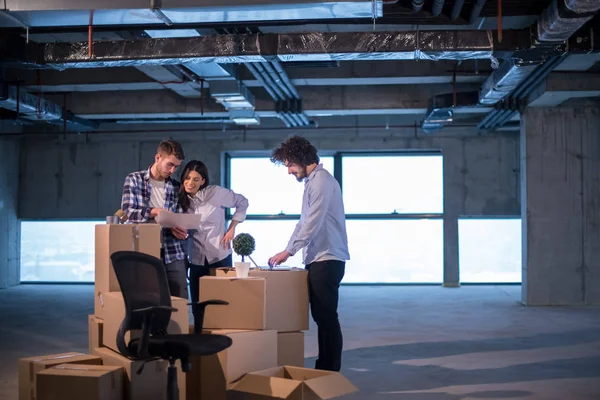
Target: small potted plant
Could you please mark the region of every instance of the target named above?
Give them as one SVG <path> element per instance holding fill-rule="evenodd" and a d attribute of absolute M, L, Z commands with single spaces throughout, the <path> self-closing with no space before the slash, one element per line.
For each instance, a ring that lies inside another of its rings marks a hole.
<path fill-rule="evenodd" d="M 233 239 L 232 243 L 233 249 L 236 253 L 242 257 L 242 262 L 235 262 L 234 265 L 236 272 L 236 276 L 239 278 L 243 278 L 248 277 L 248 273 L 251 265 L 251 263 L 245 261 L 245 257 L 247 257 L 256 265 L 254 261 L 251 257 L 251 255 L 255 249 L 255 240 L 250 234 L 246 233 L 240 233 Z"/>

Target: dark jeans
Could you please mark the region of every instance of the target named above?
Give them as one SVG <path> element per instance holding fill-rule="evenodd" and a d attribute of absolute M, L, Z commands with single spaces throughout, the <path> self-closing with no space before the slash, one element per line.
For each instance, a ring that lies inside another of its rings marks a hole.
<path fill-rule="evenodd" d="M 187 300 L 188 298 L 188 288 L 186 280 L 186 260 L 175 260 L 169 264 L 165 264 L 167 277 L 171 296 L 183 298 Z M 164 251 L 165 250 L 161 249 L 161 257 L 164 264 Z"/>
<path fill-rule="evenodd" d="M 307 265 L 308 275 L 309 298 L 311 313 L 318 329 L 318 344 L 319 350 L 315 368 L 323 370 L 340 371 L 343 345 L 343 338 L 338 316 L 339 287 L 345 272 L 345 262 L 332 260 L 318 262 L 314 262 Z"/>
<path fill-rule="evenodd" d="M 199 300 L 199 280 L 201 277 L 209 275 L 211 268 L 230 267 L 232 266 L 232 256 L 231 254 L 224 259 L 211 264 L 207 262 L 203 265 L 198 265 L 190 263 L 188 265 L 188 273 L 190 285 L 191 302 L 196 304 Z"/>

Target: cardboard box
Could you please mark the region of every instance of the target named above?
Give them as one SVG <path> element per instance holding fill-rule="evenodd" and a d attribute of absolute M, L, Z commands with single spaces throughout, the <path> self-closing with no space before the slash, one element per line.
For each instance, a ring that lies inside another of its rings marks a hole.
<path fill-rule="evenodd" d="M 200 368 L 194 368 L 188 374 L 188 398 L 198 400 L 224 400 L 228 398 L 228 390 L 233 383 L 249 372 L 277 366 L 277 332 L 273 330 L 257 331 L 231 330 L 205 330 L 204 333 L 225 335 L 232 338 L 232 346 L 216 355 L 200 357 Z"/>
<path fill-rule="evenodd" d="M 116 341 L 117 333 L 122 322 L 125 316 L 125 308 L 122 293 L 118 292 L 102 293 L 104 315 L 103 326 L 103 345 L 119 353 Z M 167 329 L 168 334 L 180 334 L 189 332 L 189 314 L 187 300 L 179 297 L 171 297 L 172 306 L 179 311 L 171 313 L 171 319 Z M 128 343 L 131 337 L 139 337 L 141 330 L 126 333 L 124 342 Z"/>
<path fill-rule="evenodd" d="M 102 311 L 103 313 L 100 295 L 106 292 L 118 292 L 120 289 L 112 264 L 110 257 L 114 252 L 126 250 L 142 252 L 160 258 L 161 238 L 161 226 L 157 224 L 150 224 L 100 224 L 95 226 L 95 283 L 94 288 L 95 298 L 94 303 L 95 309 L 94 313 L 98 318 L 103 318 Z"/>
<path fill-rule="evenodd" d="M 103 361 L 98 357 L 76 352 L 74 352 L 23 358 L 18 360 L 19 386 L 19 400 L 36 400 L 36 377 L 37 373 L 44 370 L 58 365 L 67 363 L 72 364 L 78 364 L 101 365 Z"/>
<path fill-rule="evenodd" d="M 233 385 L 232 392 L 238 394 L 245 394 L 244 400 L 260 399 L 262 400 L 271 399 L 306 400 L 330 399 L 358 391 L 358 389 L 342 375 L 337 372 L 287 366 L 283 366 L 262 371 L 254 372 L 247 374 L 238 382 Z"/>
<path fill-rule="evenodd" d="M 291 366 L 304 367 L 304 339 L 304 332 L 280 332 L 277 337 L 278 341 L 278 366 L 282 366 L 286 365 Z"/>
<path fill-rule="evenodd" d="M 103 320 L 94 316 L 95 315 L 88 315 L 88 352 L 91 354 L 94 348 L 103 347 L 103 341 L 102 337 L 103 333 Z"/>
<path fill-rule="evenodd" d="M 124 371 L 121 367 L 97 365 L 88 365 L 62 364 L 42 371 L 37 374 L 37 379 L 36 390 L 38 394 L 38 400 L 122 400 Z"/>
<path fill-rule="evenodd" d="M 167 400 L 167 375 L 168 361 L 164 360 L 158 360 L 147 362 L 141 374 L 136 374 L 139 368 L 144 362 L 131 360 L 105 347 L 93 349 L 93 354 L 101 358 L 104 365 L 123 367 L 124 371 L 124 394 L 123 398 L 126 400 Z M 182 371 L 178 361 L 178 371 L 177 371 L 180 400 L 186 400 L 186 374 Z"/>
<path fill-rule="evenodd" d="M 218 275 L 226 272 L 227 276 L 208 276 L 200 278 L 200 301 L 212 299 L 220 299 L 230 302 L 228 306 L 217 306 L 207 307 L 204 321 L 204 327 L 212 329 L 227 329 L 274 330 L 281 332 L 303 331 L 309 329 L 309 306 L 308 297 L 307 270 L 251 270 L 249 278 L 240 279 L 230 276 L 232 272 L 216 271 Z"/>

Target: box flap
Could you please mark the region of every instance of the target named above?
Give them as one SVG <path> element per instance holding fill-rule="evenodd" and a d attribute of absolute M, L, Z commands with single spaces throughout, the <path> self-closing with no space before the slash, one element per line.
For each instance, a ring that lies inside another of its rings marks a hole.
<path fill-rule="evenodd" d="M 335 372 L 331 371 L 300 367 L 288 366 L 284 366 L 285 371 L 288 376 L 292 379 L 300 381 L 305 381 L 335 374 Z"/>
<path fill-rule="evenodd" d="M 349 381 L 344 376 L 339 373 L 333 373 L 328 375 L 306 380 L 304 381 L 304 385 L 310 389 L 320 399 L 330 399 L 358 391 L 358 388 Z"/>
<path fill-rule="evenodd" d="M 232 386 L 231 390 L 239 392 L 260 395 L 275 399 L 288 399 L 296 391 L 300 391 L 301 382 L 287 379 L 258 374 L 251 373 L 247 374 Z"/>

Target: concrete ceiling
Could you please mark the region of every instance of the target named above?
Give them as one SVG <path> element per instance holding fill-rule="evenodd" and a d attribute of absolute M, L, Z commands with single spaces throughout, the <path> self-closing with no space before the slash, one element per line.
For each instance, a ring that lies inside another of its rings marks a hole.
<path fill-rule="evenodd" d="M 522 106 L 522 100 L 534 106 L 555 106 L 574 99 L 600 98 L 600 77 L 594 67 L 600 60 L 600 52 L 586 32 L 597 23 L 591 12 L 579 32 L 568 39 L 577 45 L 567 47 L 563 40 L 540 46 L 533 43 L 523 49 L 521 38 L 529 39 L 542 13 L 551 2 L 538 0 L 503 1 L 502 32 L 498 29 L 497 1 L 445 1 L 439 15 L 435 15 L 434 0 L 426 0 L 423 10 L 414 12 L 411 0 L 392 2 L 351 1 L 332 3 L 233 0 L 203 1 L 171 0 L 161 9 L 161 1 L 133 0 L 112 1 L 56 0 L 30 1 L 6 0 L 6 10 L 0 13 L 0 27 L 7 38 L 3 50 L 19 61 L 3 64 L 4 85 L 14 89 L 1 106 L 5 108 L 0 118 L 19 121 L 35 129 L 47 127 L 78 131 L 86 129 L 123 130 L 158 125 L 165 129 L 178 126 L 243 127 L 247 118 L 259 120 L 256 127 L 376 126 L 424 126 L 423 119 L 441 125 L 476 126 L 498 108 Z M 459 104 L 459 93 L 485 93 L 491 80 L 500 96 L 493 101 Z M 36 101 L 23 97 L 23 93 L 42 98 L 54 111 L 40 122 L 42 111 Z M 492 129 L 518 129 L 518 111 Z M 489 78 L 503 62 L 520 60 L 508 70 L 512 75 Z M 543 65 L 549 56 L 556 60 L 544 75 L 530 67 L 525 75 L 523 65 Z M 199 62 L 199 54 L 218 55 L 233 51 L 216 63 L 204 58 Z M 435 110 L 451 110 L 451 119 L 440 123 Z M 526 83 L 531 87 L 521 97 L 509 97 Z M 160 54 L 158 62 L 144 63 L 154 54 Z M 50 119 L 62 111 L 67 121 Z M 454 101 L 449 106 L 441 101 L 443 95 Z M 259 58 L 241 57 L 252 50 Z M 29 42 L 20 46 L 12 44 L 16 39 Z M 93 61 L 87 66 L 77 60 Z M 95 10 L 89 27 L 90 10 Z M 250 109 L 252 116 L 240 115 Z"/>

